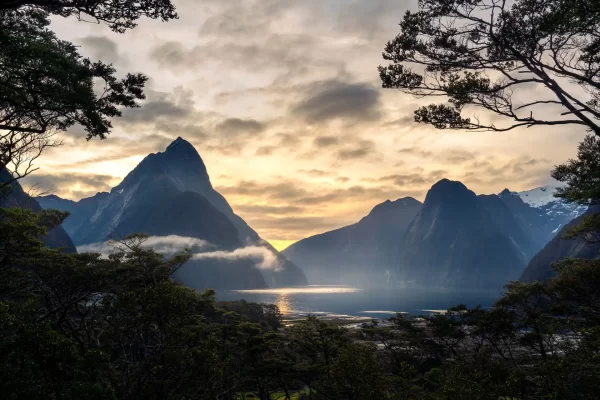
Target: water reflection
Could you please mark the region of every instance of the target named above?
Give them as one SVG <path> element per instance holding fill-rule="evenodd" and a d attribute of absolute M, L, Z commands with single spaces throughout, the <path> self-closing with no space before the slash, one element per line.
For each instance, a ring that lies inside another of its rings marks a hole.
<path fill-rule="evenodd" d="M 274 294 L 278 295 L 282 294 L 286 295 L 301 294 L 334 294 L 353 293 L 362 291 L 362 289 L 344 286 L 311 286 L 307 287 L 301 287 L 279 288 L 260 289 L 240 290 L 236 290 L 233 292 L 252 294 Z"/>
<path fill-rule="evenodd" d="M 275 303 L 279 309 L 282 314 L 285 315 L 289 314 L 292 308 L 291 307 L 291 303 L 289 295 L 290 294 L 284 293 L 280 294 L 279 294 L 275 302 Z"/>
<path fill-rule="evenodd" d="M 490 306 L 499 298 L 496 292 L 440 291 L 434 289 L 428 290 L 409 288 L 401 288 L 390 285 L 380 287 L 373 287 L 362 289 L 349 286 L 313 286 L 278 288 L 228 291 L 217 292 L 217 299 L 221 301 L 244 300 L 251 302 L 275 304 L 279 307 L 283 315 L 290 316 L 304 316 L 308 314 L 349 315 L 359 317 L 386 318 L 394 316 L 397 312 L 406 312 L 413 315 L 422 315 L 442 312 L 458 304 L 464 304 L 471 308 L 479 305 L 486 307 Z"/>
<path fill-rule="evenodd" d="M 276 304 L 283 315 L 292 315 L 315 311 L 306 308 L 304 303 L 326 298 L 329 299 L 338 295 L 357 293 L 363 290 L 342 285 L 310 285 L 312 286 L 296 287 L 243 290 L 235 290 L 234 292 L 242 296 L 254 299 L 254 300 Z M 329 304 L 329 301 L 324 302 Z"/>

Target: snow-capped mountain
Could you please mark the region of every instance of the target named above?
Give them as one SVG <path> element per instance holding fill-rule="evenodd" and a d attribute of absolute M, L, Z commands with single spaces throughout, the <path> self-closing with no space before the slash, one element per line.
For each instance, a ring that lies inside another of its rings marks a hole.
<path fill-rule="evenodd" d="M 559 186 L 553 185 L 548 185 L 522 192 L 515 192 L 523 201 L 533 207 L 540 209 L 544 214 L 557 221 L 556 225 L 552 232 L 556 233 L 567 223 L 581 215 L 587 210 L 587 206 L 574 203 L 568 203 L 561 199 L 554 197 L 554 193 Z"/>
<path fill-rule="evenodd" d="M 527 191 L 517 192 L 513 192 L 516 194 L 526 203 L 534 207 L 541 207 L 548 204 L 548 203 L 560 200 L 556 198 L 553 195 L 558 186 L 550 185 L 545 186 L 536 188 Z"/>
<path fill-rule="evenodd" d="M 532 282 L 538 280 L 547 280 L 556 274 L 551 265 L 564 258 L 591 258 L 598 257 L 599 244 L 589 244 L 579 240 L 572 240 L 563 238 L 568 228 L 576 225 L 580 222 L 584 214 L 593 213 L 598 211 L 583 205 L 568 203 L 561 199 L 554 197 L 554 193 L 558 186 L 553 184 L 538 188 L 513 194 L 515 198 L 518 197 L 542 215 L 552 224 L 551 239 L 545 246 L 531 261 L 525 269 L 520 279 L 525 282 Z"/>

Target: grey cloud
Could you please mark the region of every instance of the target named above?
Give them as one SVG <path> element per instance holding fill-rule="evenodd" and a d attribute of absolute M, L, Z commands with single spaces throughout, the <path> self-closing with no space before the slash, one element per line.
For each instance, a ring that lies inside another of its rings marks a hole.
<path fill-rule="evenodd" d="M 421 157 L 429 158 L 433 155 L 433 151 L 429 151 L 423 150 L 417 147 L 411 147 L 409 148 L 405 148 L 398 150 L 398 153 L 405 154 L 415 155 Z"/>
<path fill-rule="evenodd" d="M 272 229 L 280 229 L 288 231 L 299 231 L 303 232 L 310 231 L 324 231 L 338 228 L 343 225 L 345 221 L 339 220 L 335 218 L 326 218 L 319 216 L 291 216 L 289 217 L 274 217 L 266 219 L 262 217 L 254 218 L 249 218 L 250 223 L 257 226 L 267 225 Z"/>
<path fill-rule="evenodd" d="M 387 126 L 393 126 L 404 127 L 409 126 L 415 124 L 414 116 L 410 115 L 407 115 L 400 118 L 390 122 L 385 123 L 384 125 Z"/>
<path fill-rule="evenodd" d="M 34 173 L 22 179 L 22 184 L 29 186 L 37 186 L 41 191 L 60 192 L 70 192 L 72 187 L 78 184 L 91 189 L 84 193 L 95 193 L 99 191 L 105 191 L 111 188 L 110 182 L 115 177 L 108 175 L 93 175 L 89 174 L 63 173 L 55 175 L 50 174 Z"/>
<path fill-rule="evenodd" d="M 221 250 L 203 253 L 197 253 L 192 256 L 192 259 L 200 260 L 205 259 L 239 260 L 240 259 L 250 259 L 256 262 L 256 266 L 261 269 L 268 269 L 277 270 L 281 267 L 277 256 L 270 250 L 265 247 L 259 246 L 247 246 L 249 247 L 240 248 L 230 251 L 223 251 Z"/>
<path fill-rule="evenodd" d="M 341 119 L 358 122 L 363 121 L 372 121 L 380 118 L 380 91 L 370 84 L 358 83 L 349 83 L 334 80 L 313 83 L 306 93 L 305 98 L 292 107 L 291 112 L 309 123 L 321 123 L 336 119 Z"/>
<path fill-rule="evenodd" d="M 322 177 L 335 175 L 334 173 L 318 169 L 312 169 L 308 170 L 304 169 L 301 169 L 296 172 L 301 173 L 311 176 L 316 177 Z"/>
<path fill-rule="evenodd" d="M 316 195 L 311 195 L 298 199 L 298 203 L 310 205 L 324 205 L 329 204 L 332 202 L 344 202 L 353 200 L 372 201 L 382 201 L 388 198 L 399 197 L 402 195 L 412 195 L 421 191 L 402 191 L 401 194 L 398 190 L 390 189 L 384 186 L 378 187 L 368 187 L 356 185 L 348 188 L 338 188 L 322 194 Z"/>
<path fill-rule="evenodd" d="M 126 62 L 119 53 L 117 44 L 112 40 L 104 36 L 98 36 L 90 35 L 78 40 L 84 47 L 84 49 L 92 53 L 94 58 L 107 63 L 111 63 Z"/>
<path fill-rule="evenodd" d="M 258 148 L 255 153 L 256 156 L 267 156 L 272 154 L 276 149 L 276 147 L 274 146 L 262 146 Z"/>
<path fill-rule="evenodd" d="M 338 144 L 339 140 L 337 137 L 333 136 L 318 136 L 320 137 L 316 137 L 313 141 L 313 145 L 320 148 L 333 146 Z"/>
<path fill-rule="evenodd" d="M 274 7 L 273 4 L 269 4 L 269 0 L 263 0 L 261 7 L 255 7 L 241 3 L 229 6 L 221 12 L 206 19 L 199 31 L 200 36 L 212 35 L 218 37 L 230 36 L 233 37 L 246 37 L 258 34 L 263 34 L 268 33 L 269 22 L 281 12 L 281 3 L 278 7 Z M 241 8 L 245 18 L 239 18 Z"/>
<path fill-rule="evenodd" d="M 337 156 L 338 160 L 350 160 L 364 158 L 369 156 L 375 153 L 376 147 L 374 142 L 366 140 L 359 140 L 356 144 L 349 148 L 343 149 L 338 151 Z"/>
<path fill-rule="evenodd" d="M 260 133 L 266 129 L 266 124 L 252 119 L 228 118 L 216 125 L 216 129 L 217 133 L 228 136 L 249 135 Z"/>
<path fill-rule="evenodd" d="M 280 215 L 295 213 L 299 213 L 305 210 L 303 207 L 295 206 L 274 206 L 266 205 L 246 204 L 244 205 L 236 206 L 236 211 L 240 211 L 242 213 L 255 214 Z"/>
<path fill-rule="evenodd" d="M 97 155 L 77 162 L 54 166 L 58 168 L 66 168 L 76 166 L 83 166 L 101 162 L 120 160 L 131 156 L 140 155 L 145 156 L 153 152 L 162 151 L 172 142 L 175 137 L 180 135 L 167 137 L 159 134 L 146 134 L 141 141 L 141 136 L 124 137 L 110 136 L 102 143 L 102 147 L 98 148 L 98 143 L 91 141 L 80 141 L 79 145 L 84 146 L 89 146 L 95 150 L 104 150 Z"/>
<path fill-rule="evenodd" d="M 231 198 L 240 197 L 246 201 L 250 198 L 251 202 L 235 208 L 250 225 L 272 238 L 291 240 L 299 239 L 311 232 L 315 233 L 319 231 L 334 229 L 354 222 L 363 216 L 374 204 L 378 204 L 389 198 L 398 198 L 407 196 L 420 197 L 424 195 L 426 188 L 409 188 L 399 187 L 387 184 L 365 186 L 357 185 L 346 188 L 341 188 L 328 185 L 312 186 L 310 182 L 287 181 L 271 183 L 252 181 L 242 181 L 230 186 L 217 188 L 218 191 Z M 346 204 L 355 209 L 351 213 L 345 212 L 339 215 L 332 215 L 328 211 L 326 217 L 318 214 L 330 208 L 331 204 Z M 340 180 L 348 181 L 348 177 L 340 177 Z"/>
<path fill-rule="evenodd" d="M 448 171 L 444 170 L 436 170 L 429 172 L 427 176 L 428 176 L 428 180 L 433 181 L 438 181 L 443 178 L 447 177 L 450 173 Z"/>
<path fill-rule="evenodd" d="M 425 185 L 427 182 L 423 176 L 419 174 L 411 173 L 413 174 L 397 174 L 385 176 L 378 179 L 379 182 L 391 182 L 397 186 L 416 185 Z"/>
<path fill-rule="evenodd" d="M 394 28 L 401 18 L 405 11 L 415 5 L 416 1 L 412 0 L 399 1 L 397 0 L 371 0 L 367 1 L 348 2 L 341 7 L 335 28 L 341 33 L 348 35 L 355 35 L 368 38 L 372 41 L 385 40 L 389 40 L 389 29 Z"/>
<path fill-rule="evenodd" d="M 334 62 L 317 58 L 310 55 L 318 46 L 315 38 L 304 34 L 284 34 L 272 33 L 260 36 L 258 40 L 231 40 L 221 37 L 217 37 L 209 42 L 186 48 L 176 42 L 165 42 L 153 48 L 150 53 L 150 59 L 156 62 L 162 67 L 177 71 L 194 69 L 212 63 L 225 64 L 235 69 L 248 71 L 253 73 L 257 71 L 273 70 L 282 73 L 284 77 L 291 73 L 297 76 L 307 76 L 311 70 L 310 66 L 317 67 L 325 65 L 339 70 L 342 66 L 338 60 Z M 281 78 L 276 80 L 281 82 Z M 240 17 L 236 16 L 237 21 Z"/>
<path fill-rule="evenodd" d="M 173 41 L 169 41 L 160 44 L 153 48 L 149 55 L 150 58 L 159 63 L 159 65 L 164 66 L 183 65 L 187 63 L 188 59 L 188 54 L 181 44 L 178 42 Z"/>
<path fill-rule="evenodd" d="M 462 164 L 469 161 L 473 160 L 477 158 L 477 154 L 473 152 L 461 149 L 451 149 L 453 150 L 448 150 L 445 159 L 446 162 L 453 164 Z"/>
<path fill-rule="evenodd" d="M 191 115 L 194 111 L 194 107 L 191 92 L 180 88 L 171 93 L 147 91 L 147 100 L 141 104 L 141 108 L 130 108 L 123 110 L 123 116 L 116 121 L 122 123 L 151 123 L 156 122 L 161 119 L 182 119 Z"/>
<path fill-rule="evenodd" d="M 322 188 L 307 187 L 308 182 L 302 183 L 289 181 L 274 183 L 260 183 L 256 181 L 240 181 L 234 185 L 230 186 L 218 187 L 217 190 L 224 195 L 241 196 L 248 196 L 281 203 L 292 202 L 295 204 L 310 205 L 321 205 L 328 204 L 333 201 L 342 202 L 357 200 L 367 201 L 375 199 L 377 201 L 388 198 L 406 196 L 415 196 L 423 191 L 407 190 L 400 190 L 383 185 L 378 187 L 357 185 L 346 188 L 336 188 L 325 190 Z"/>
<path fill-rule="evenodd" d="M 223 144 L 210 145 L 206 145 L 204 148 L 208 151 L 213 151 L 222 155 L 229 156 L 237 156 L 241 154 L 243 147 L 241 143 L 221 143 Z"/>
<path fill-rule="evenodd" d="M 241 154 L 247 144 L 251 142 L 261 139 L 267 127 L 266 123 L 260 122 L 253 119 L 227 118 L 215 124 L 214 129 L 214 133 L 209 137 L 208 141 L 203 147 L 210 151 L 214 151 L 227 156 L 237 156 Z M 264 156 L 271 154 L 275 149 L 275 147 L 266 145 L 260 147 L 255 153 L 255 155 Z"/>
<path fill-rule="evenodd" d="M 158 121 L 155 125 L 155 129 L 161 132 L 168 133 L 170 137 L 175 137 L 180 136 L 190 141 L 204 139 L 208 137 L 204 127 L 199 125 L 191 124 L 184 124 L 173 121 Z"/>
<path fill-rule="evenodd" d="M 255 260 L 257 268 L 266 269 L 279 269 L 280 265 L 277 256 L 270 250 L 265 247 L 259 246 L 251 246 L 240 248 L 230 251 L 204 251 L 215 247 L 206 241 L 190 237 L 185 237 L 174 235 L 166 236 L 152 236 L 141 242 L 141 247 L 152 249 L 157 252 L 163 254 L 174 254 L 187 249 L 192 249 L 196 252 L 192 255 L 192 259 L 200 260 L 205 259 L 220 259 L 227 260 L 250 259 Z M 120 251 L 128 251 L 125 246 L 117 242 L 108 241 L 108 242 L 90 244 L 77 247 L 79 252 L 88 252 L 99 253 L 106 257 L 111 254 Z"/>
<path fill-rule="evenodd" d="M 517 181 L 522 183 L 526 183 L 533 187 L 544 183 L 547 178 L 552 163 L 546 159 L 535 159 L 527 157 L 519 157 L 506 162 L 502 162 L 498 160 L 477 160 L 468 164 L 465 168 L 462 178 L 466 183 L 485 185 L 491 185 L 507 187 Z"/>
<path fill-rule="evenodd" d="M 301 141 L 299 137 L 298 136 L 286 133 L 279 133 L 275 135 L 279 140 L 279 142 L 278 146 L 281 147 L 291 147 L 291 148 L 295 147 L 299 145 Z"/>
<path fill-rule="evenodd" d="M 336 180 L 337 182 L 344 183 L 348 182 L 351 179 L 348 177 L 337 177 Z"/>
<path fill-rule="evenodd" d="M 200 239 L 175 235 L 169 235 L 165 236 L 152 236 L 141 241 L 141 247 L 151 249 L 162 254 L 174 254 L 189 249 L 209 249 L 215 246 L 206 241 Z M 95 243 L 78 246 L 77 249 L 79 253 L 99 253 L 105 256 L 117 252 L 126 250 L 125 246 L 117 241 L 109 241 L 105 242 Z"/>
<path fill-rule="evenodd" d="M 219 192 L 224 195 L 241 195 L 260 196 L 273 199 L 295 199 L 307 195 L 307 191 L 301 188 L 293 182 L 271 183 L 262 184 L 255 181 L 239 181 L 236 185 L 217 188 Z"/>

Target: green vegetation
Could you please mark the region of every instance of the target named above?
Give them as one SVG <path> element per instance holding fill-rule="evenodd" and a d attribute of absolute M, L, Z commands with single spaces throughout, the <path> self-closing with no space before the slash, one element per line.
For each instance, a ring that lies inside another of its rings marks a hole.
<path fill-rule="evenodd" d="M 32 163 L 47 148 L 56 146 L 61 143 L 53 138 L 55 134 L 77 124 L 87 133 L 87 140 L 95 137 L 103 139 L 112 131 L 111 118 L 122 116 L 122 107 L 138 107 L 137 101 L 144 98 L 143 88 L 147 78 L 141 74 L 126 74 L 124 78 L 117 78 L 113 67 L 100 61 L 92 61 L 79 55 L 77 47 L 71 43 L 61 40 L 48 28 L 50 15 L 72 16 L 105 23 L 117 33 L 136 26 L 135 21 L 142 16 L 167 20 L 177 17 L 170 0 L 114 1 L 101 0 L 49 1 L 23 0 L 11 1 L 1 0 L 0 8 L 0 169 L 6 168 L 16 180 L 36 170 Z M 2 182 L 2 186 L 7 186 L 10 182 Z"/>
<path fill-rule="evenodd" d="M 186 252 L 167 258 L 143 247 L 144 235 L 125 238 L 107 259 L 97 254 L 67 254 L 44 247 L 38 238 L 66 216 L 61 213 L 45 211 L 37 214 L 21 209 L 0 209 L 0 230 L 3 240 L 0 249 L 0 390 L 7 399 L 240 399 L 244 398 L 271 399 L 540 399 L 594 399 L 600 391 L 600 299 L 600 261 L 568 260 L 559 265 L 559 275 L 548 283 L 509 283 L 506 293 L 491 310 L 459 306 L 444 314 L 422 319 L 398 315 L 385 327 L 373 322 L 362 329 L 350 330 L 309 317 L 283 330 L 277 306 L 243 302 L 216 302 L 212 291 L 197 293 L 173 281 L 170 277 L 190 256 Z"/>
<path fill-rule="evenodd" d="M 5 399 L 200 399 L 223 400 L 246 398 L 379 400 L 384 399 L 592 399 L 600 397 L 600 260 L 565 260 L 556 266 L 558 276 L 545 283 L 510 283 L 504 295 L 491 310 L 456 306 L 446 314 L 423 318 L 397 316 L 386 327 L 374 322 L 356 332 L 309 317 L 283 330 L 277 306 L 242 302 L 217 303 L 213 290 L 198 294 L 170 278 L 191 256 L 188 252 L 166 257 L 142 247 L 145 236 L 127 236 L 107 259 L 97 254 L 68 254 L 44 246 L 39 238 L 63 221 L 66 214 L 52 211 L 35 212 L 16 208 L 0 210 L 0 392 Z M 517 126 L 578 124 L 598 134 L 598 5 L 592 0 L 517 0 L 508 12 L 504 1 L 491 2 L 491 8 L 476 0 L 420 0 L 420 12 L 405 15 L 401 35 L 387 46 L 386 56 L 393 64 L 380 70 L 384 84 L 418 94 L 447 94 L 452 105 L 433 105 L 416 111 L 417 121 L 444 128 L 507 130 Z M 133 27 L 140 16 L 168 20 L 177 17 L 169 0 L 117 1 L 110 0 L 38 1 L 16 0 L 0 3 L 0 168 L 7 167 L 16 179 L 28 172 L 31 161 L 53 142 L 51 134 L 80 123 L 91 137 L 103 137 L 110 132 L 110 118 L 120 116 L 120 107 L 135 107 L 146 78 L 139 74 L 117 79 L 111 66 L 81 58 L 73 45 L 59 40 L 47 28 L 49 14 L 80 17 L 84 13 L 120 32 Z M 554 176 L 568 185 L 560 197 L 594 206 L 600 186 L 599 139 L 590 137 L 580 147 L 579 158 L 555 169 Z M 518 114 L 512 103 L 512 87 L 529 82 L 548 87 L 553 97 L 539 100 L 525 108 L 551 103 L 565 108 L 569 119 L 545 120 Z M 514 127 L 501 128 L 464 117 L 461 113 L 470 104 L 516 120 Z M 571 234 L 595 243 L 600 224 L 593 215 Z M 561 86 L 551 76 L 566 77 L 582 87 L 590 98 L 582 102 Z M 104 95 L 96 96 L 92 82 L 98 78 L 106 84 Z M 425 74 L 406 69 L 405 61 L 425 65 Z M 478 18 L 480 10 L 497 11 L 492 22 Z M 490 69 L 500 73 L 501 79 L 493 82 L 482 73 Z M 447 19 L 462 19 L 466 24 L 446 25 Z"/>
<path fill-rule="evenodd" d="M 521 127 L 579 125 L 600 136 L 600 67 L 598 53 L 600 42 L 598 35 L 600 6 L 597 0 L 419 0 L 417 12 L 407 12 L 400 24 L 401 33 L 385 46 L 384 57 L 390 64 L 379 68 L 384 88 L 393 88 L 421 97 L 448 98 L 447 102 L 428 105 L 415 110 L 415 121 L 431 125 L 439 129 L 455 129 L 481 131 L 505 131 Z M 520 95 L 525 91 L 535 90 L 535 98 L 529 100 Z M 494 122 L 494 116 L 502 117 Z"/>

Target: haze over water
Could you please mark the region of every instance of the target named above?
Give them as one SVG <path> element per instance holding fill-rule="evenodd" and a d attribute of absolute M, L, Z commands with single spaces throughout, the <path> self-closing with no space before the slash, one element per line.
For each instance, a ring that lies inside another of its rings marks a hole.
<path fill-rule="evenodd" d="M 332 316 L 345 315 L 360 317 L 387 318 L 399 313 L 407 313 L 415 315 L 428 314 L 434 311 L 445 310 L 460 303 L 472 307 L 479 305 L 483 307 L 490 307 L 499 296 L 499 291 L 487 291 L 469 292 L 445 289 L 407 288 L 395 285 L 361 288 L 338 285 L 312 285 L 303 287 L 245 290 L 223 291 L 217 294 L 218 300 L 237 300 L 244 299 L 250 302 L 263 302 L 277 305 L 284 316 L 293 316 L 303 314 L 324 314 Z"/>

